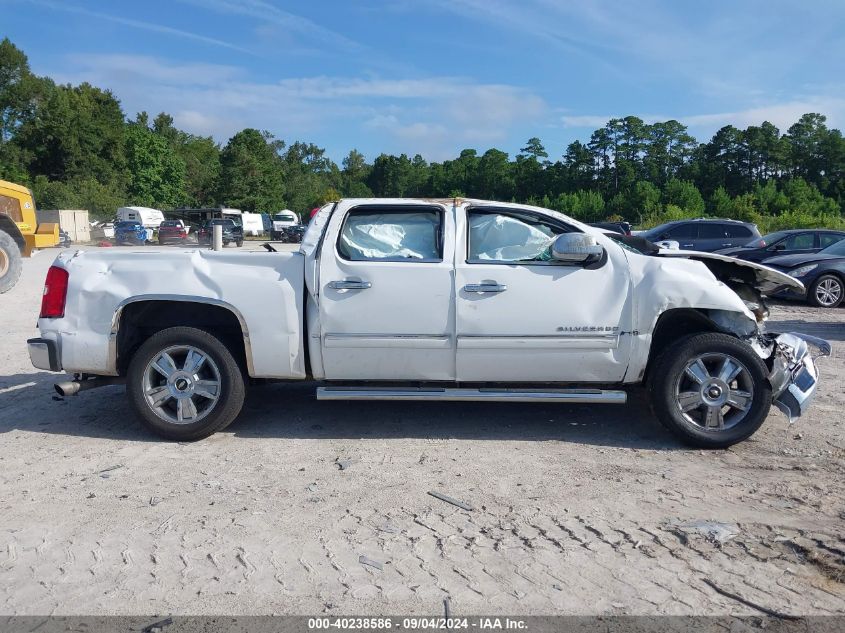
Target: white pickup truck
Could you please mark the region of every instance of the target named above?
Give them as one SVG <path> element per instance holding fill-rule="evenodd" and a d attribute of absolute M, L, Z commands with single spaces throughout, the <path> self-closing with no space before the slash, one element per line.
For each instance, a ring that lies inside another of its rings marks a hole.
<path fill-rule="evenodd" d="M 792 421 L 807 409 L 818 382 L 814 358 L 831 352 L 825 341 L 795 334 L 766 333 L 764 323 L 768 313 L 762 295 L 787 286 L 802 287 L 794 278 L 766 267 L 714 254 L 661 250 L 643 239 L 604 233 L 556 212 L 532 206 L 462 199 L 356 199 L 327 204 L 313 217 L 298 252 L 239 252 L 186 249 L 158 252 L 118 250 L 63 252 L 48 273 L 39 323 L 40 337 L 28 341 L 31 360 L 37 368 L 75 373 L 75 380 L 56 385 L 64 395 L 107 384 L 125 383 L 133 409 L 150 429 L 170 439 L 193 441 L 225 428 L 240 414 L 247 380 L 315 380 L 317 400 L 491 400 L 511 402 L 625 403 L 627 388 L 645 384 L 658 420 L 689 444 L 723 448 L 751 436 L 765 420 L 773 401 Z"/>

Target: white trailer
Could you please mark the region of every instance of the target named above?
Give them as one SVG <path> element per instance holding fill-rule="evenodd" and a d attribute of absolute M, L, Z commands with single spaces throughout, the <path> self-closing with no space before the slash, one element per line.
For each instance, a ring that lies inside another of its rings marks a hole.
<path fill-rule="evenodd" d="M 164 214 L 159 210 L 151 208 L 136 206 L 129 206 L 127 207 L 122 207 L 117 210 L 117 217 L 118 221 L 139 221 L 146 229 L 157 229 L 164 220 Z"/>

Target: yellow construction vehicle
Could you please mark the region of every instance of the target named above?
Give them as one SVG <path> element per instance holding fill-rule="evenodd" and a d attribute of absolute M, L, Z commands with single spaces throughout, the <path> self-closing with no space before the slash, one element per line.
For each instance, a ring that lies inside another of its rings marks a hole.
<path fill-rule="evenodd" d="M 55 223 L 37 223 L 35 206 L 32 192 L 26 187 L 6 181 L 0 180 L 0 294 L 9 290 L 17 283 L 21 273 L 22 257 L 30 257 L 36 249 L 56 246 L 59 242 L 59 225 Z"/>

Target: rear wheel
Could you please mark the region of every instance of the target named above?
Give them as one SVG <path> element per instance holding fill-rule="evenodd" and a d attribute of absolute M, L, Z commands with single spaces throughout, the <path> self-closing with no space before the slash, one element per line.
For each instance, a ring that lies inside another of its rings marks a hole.
<path fill-rule="evenodd" d="M 687 444 L 704 448 L 725 448 L 750 437 L 765 421 L 771 405 L 771 388 L 767 379 L 767 369 L 753 349 L 731 336 L 717 333 L 705 333 L 690 336 L 675 343 L 663 352 L 652 369 L 649 389 L 653 408 L 660 422 Z"/>
<path fill-rule="evenodd" d="M 835 275 L 827 274 L 819 277 L 811 286 L 807 295 L 810 304 L 817 307 L 830 308 L 836 307 L 843 301 L 843 283 L 841 279 Z"/>
<path fill-rule="evenodd" d="M 142 345 L 131 360 L 127 377 L 127 389 L 132 406 L 146 427 L 167 439 L 180 441 L 202 439 L 228 426 L 237 416 L 242 408 L 245 392 L 243 376 L 237 363 L 228 348 L 218 338 L 203 330 L 187 327 L 176 327 L 166 329 L 154 335 Z"/>
<path fill-rule="evenodd" d="M 0 293 L 4 293 L 14 287 L 19 279 L 22 271 L 22 256 L 17 244 L 11 236 L 4 231 L 0 230 Z"/>

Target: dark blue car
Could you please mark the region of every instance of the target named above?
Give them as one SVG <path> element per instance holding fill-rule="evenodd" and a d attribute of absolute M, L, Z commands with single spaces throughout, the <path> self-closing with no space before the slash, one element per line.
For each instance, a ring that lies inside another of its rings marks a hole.
<path fill-rule="evenodd" d="M 792 292 L 785 294 L 786 297 L 806 299 L 811 305 L 827 308 L 834 308 L 842 302 L 845 288 L 845 240 L 841 240 L 817 253 L 800 255 L 789 255 L 774 257 L 764 260 L 763 264 L 787 273 L 801 281 L 807 289 L 805 295 Z"/>
<path fill-rule="evenodd" d="M 119 244 L 124 244 L 141 245 L 145 244 L 147 238 L 147 234 L 146 230 L 140 222 L 134 221 L 122 221 L 114 224 L 115 238 L 115 242 Z"/>
<path fill-rule="evenodd" d="M 729 255 L 746 261 L 761 262 L 772 257 L 788 255 L 807 255 L 816 253 L 836 243 L 845 238 L 845 232 L 822 229 L 794 229 L 774 232 L 753 240 L 742 246 L 717 250 L 715 253 Z"/>

